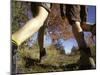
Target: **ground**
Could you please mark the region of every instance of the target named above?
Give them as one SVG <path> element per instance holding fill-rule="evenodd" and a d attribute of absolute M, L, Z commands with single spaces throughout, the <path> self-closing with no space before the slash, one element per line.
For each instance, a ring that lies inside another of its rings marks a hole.
<path fill-rule="evenodd" d="M 47 48 L 46 49 L 47 54 L 46 56 L 42 58 L 41 62 L 39 62 L 39 51 L 37 43 L 33 48 L 29 48 L 25 46 L 21 48 L 20 47 L 20 51 L 19 49 L 17 56 L 18 54 L 17 61 L 17 73 L 30 73 L 45 72 L 51 72 L 66 71 L 71 71 L 78 70 L 78 63 L 77 63 L 80 57 L 80 55 L 79 51 L 75 51 L 77 52 L 71 54 L 67 54 L 67 55 L 63 53 L 61 53 L 61 51 L 56 49 L 55 45 L 54 47 L 53 45 Z M 92 51 L 95 59 L 95 48 L 92 48 Z"/>

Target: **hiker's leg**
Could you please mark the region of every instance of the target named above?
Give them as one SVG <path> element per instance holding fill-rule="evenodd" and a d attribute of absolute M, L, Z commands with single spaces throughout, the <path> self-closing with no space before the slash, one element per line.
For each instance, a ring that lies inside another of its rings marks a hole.
<path fill-rule="evenodd" d="M 82 29 L 80 25 L 80 22 L 76 21 L 77 22 L 73 22 L 72 29 L 73 32 L 78 44 L 79 48 L 87 48 L 87 46 L 84 38 L 84 34 Z M 86 53 L 87 53 L 87 52 L 86 51 Z"/>
<path fill-rule="evenodd" d="M 90 49 L 87 45 L 84 38 L 84 34 L 82 29 L 80 25 L 80 22 L 74 22 L 72 26 L 72 29 L 75 37 L 77 41 L 78 45 L 80 49 L 80 53 L 81 55 L 80 60 L 80 64 L 83 64 L 81 65 L 85 67 L 83 68 L 82 66 L 83 69 L 86 68 L 88 69 L 89 65 L 90 66 L 94 68 L 95 68 L 95 63 L 92 57 L 92 55 Z"/>
<path fill-rule="evenodd" d="M 38 41 L 40 53 L 40 61 L 43 55 L 44 57 L 46 54 L 46 52 L 44 46 L 44 37 L 45 25 L 44 25 L 39 29 L 38 36 Z"/>
<path fill-rule="evenodd" d="M 12 35 L 12 39 L 19 45 L 31 36 L 36 32 L 37 32 L 40 27 L 43 26 L 44 22 L 46 19 L 48 15 L 48 11 L 44 8 L 40 6 L 39 8 L 39 12 L 37 16 L 26 23 L 23 27 L 13 34 Z"/>
<path fill-rule="evenodd" d="M 88 67 L 90 61 L 90 64 L 93 66 L 95 66 L 94 61 L 91 63 L 92 56 L 91 53 L 89 46 L 88 48 L 86 43 L 87 42 L 85 42 L 83 30 L 82 30 L 80 22 L 81 22 L 80 15 L 80 6 L 78 5 L 74 5 L 70 7 L 73 7 L 69 9 L 71 10 L 70 13 L 71 11 L 70 18 L 71 16 L 70 20 L 72 27 L 73 32 L 76 39 L 79 47 L 80 49 L 81 58 L 80 59 L 82 60 L 81 63 L 83 65 L 86 67 L 87 66 Z"/>
<path fill-rule="evenodd" d="M 19 44 L 20 46 L 21 44 L 22 43 L 36 32 L 37 32 L 40 27 L 43 26 L 44 22 L 46 19 L 47 18 L 50 7 L 50 4 L 48 3 L 36 3 L 38 4 L 33 3 L 33 5 L 34 5 L 38 8 L 35 8 L 36 11 L 37 9 L 36 14 L 35 16 L 34 14 L 34 18 L 29 21 L 20 29 L 16 32 L 12 34 L 12 40 L 16 43 L 12 43 L 12 56 L 11 60 L 12 64 L 12 68 L 11 69 L 12 75 L 15 75 L 16 69 L 16 52 L 18 48 Z M 34 6 L 32 7 L 34 8 Z"/>

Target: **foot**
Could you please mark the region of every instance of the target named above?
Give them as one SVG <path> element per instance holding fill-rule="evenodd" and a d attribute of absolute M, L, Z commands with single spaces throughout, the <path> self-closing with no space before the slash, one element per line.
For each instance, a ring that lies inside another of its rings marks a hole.
<path fill-rule="evenodd" d="M 89 57 L 90 65 L 91 63 L 91 68 L 94 69 L 96 68 L 96 65 L 94 59 L 91 57 Z"/>
<path fill-rule="evenodd" d="M 83 59 L 85 60 L 81 59 L 78 61 L 79 69 L 80 70 L 81 70 L 94 69 L 96 68 L 95 63 L 92 57 L 89 57 L 89 59 Z"/>
<path fill-rule="evenodd" d="M 81 56 L 79 62 L 78 60 L 79 69 L 82 70 L 91 69 L 95 69 L 96 67 L 94 59 L 92 57 L 91 53 L 90 48 L 85 48 L 82 50 L 81 48 L 80 51 L 81 49 L 80 54 Z"/>

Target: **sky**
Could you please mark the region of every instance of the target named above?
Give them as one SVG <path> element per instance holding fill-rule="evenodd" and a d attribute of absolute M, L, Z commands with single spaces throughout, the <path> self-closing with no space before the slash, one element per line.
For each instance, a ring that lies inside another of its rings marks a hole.
<path fill-rule="evenodd" d="M 94 6 L 88 6 L 88 18 L 87 22 L 94 23 L 96 23 L 96 7 Z"/>
<path fill-rule="evenodd" d="M 64 48 L 66 54 L 70 54 L 71 53 L 71 49 L 74 47 L 78 47 L 78 45 L 75 39 L 76 38 L 71 38 L 67 40 L 63 40 L 62 38 L 61 42 L 62 40 L 62 45 Z"/>

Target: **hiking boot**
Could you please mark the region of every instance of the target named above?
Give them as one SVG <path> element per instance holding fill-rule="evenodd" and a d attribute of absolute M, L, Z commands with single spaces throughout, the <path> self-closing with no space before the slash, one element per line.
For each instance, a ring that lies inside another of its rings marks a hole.
<path fill-rule="evenodd" d="M 80 60 L 78 61 L 79 68 L 80 70 L 86 70 L 86 69 L 95 69 L 96 66 L 95 65 L 94 59 L 92 58 L 91 53 L 89 53 L 90 48 L 85 48 L 84 50 L 81 49 L 80 54 L 81 56 L 80 56 Z M 87 50 L 87 51 L 86 51 Z M 84 51 L 85 51 L 85 52 Z M 86 53 L 87 52 L 87 53 Z"/>
<path fill-rule="evenodd" d="M 89 59 L 91 66 L 92 69 L 96 69 L 96 65 L 94 59 L 91 57 L 89 57 Z"/>
<path fill-rule="evenodd" d="M 84 70 L 91 69 L 95 69 L 96 68 L 95 63 L 92 57 L 87 57 L 86 59 L 82 58 L 80 58 L 79 62 L 78 60 L 79 64 L 78 62 L 79 67 L 79 70 Z"/>

